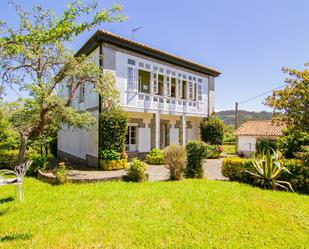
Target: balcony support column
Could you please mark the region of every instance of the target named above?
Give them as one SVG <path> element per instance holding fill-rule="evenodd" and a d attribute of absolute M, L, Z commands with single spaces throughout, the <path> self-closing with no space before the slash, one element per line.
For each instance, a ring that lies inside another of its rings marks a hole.
<path fill-rule="evenodd" d="M 160 146 L 160 112 L 158 112 L 154 114 L 155 118 L 155 148 L 158 148 L 159 150 Z"/>
<path fill-rule="evenodd" d="M 185 146 L 186 144 L 186 115 L 184 115 L 186 114 L 182 115 L 181 119 L 182 123 L 181 121 L 182 125 L 182 145 Z"/>

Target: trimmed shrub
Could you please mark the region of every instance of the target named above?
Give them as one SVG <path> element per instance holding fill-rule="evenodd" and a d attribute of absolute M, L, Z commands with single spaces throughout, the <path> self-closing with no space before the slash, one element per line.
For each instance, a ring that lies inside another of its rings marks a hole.
<path fill-rule="evenodd" d="M 118 152 L 126 151 L 125 150 L 126 138 L 128 122 L 128 118 L 125 112 L 118 108 L 113 108 L 109 110 L 101 113 L 100 118 L 100 146 L 99 146 L 101 150 L 114 150 Z"/>
<path fill-rule="evenodd" d="M 224 151 L 224 147 L 220 145 L 216 146 L 208 146 L 208 153 L 207 158 L 219 158 L 221 153 Z"/>
<path fill-rule="evenodd" d="M 100 151 L 100 168 L 103 170 L 111 171 L 112 170 L 117 170 L 126 168 L 127 164 L 127 160 L 126 153 L 120 153 L 114 150 L 110 150 L 112 149 L 108 150 L 104 150 Z"/>
<path fill-rule="evenodd" d="M 128 167 L 127 175 L 126 179 L 129 181 L 138 182 L 144 181 L 146 179 L 146 175 L 145 174 L 147 169 L 147 165 L 143 162 L 135 158 L 130 165 L 129 169 Z"/>
<path fill-rule="evenodd" d="M 64 162 L 60 162 L 54 170 L 53 172 L 55 176 L 54 183 L 54 184 L 58 185 L 63 184 L 67 182 L 67 174 L 66 167 Z"/>
<path fill-rule="evenodd" d="M 177 145 L 173 144 L 171 145 L 170 145 L 164 149 L 164 156 L 166 164 L 166 167 L 169 169 L 170 173 L 170 179 L 173 180 L 179 180 L 181 179 L 185 169 L 187 161 L 186 151 L 181 145 Z"/>
<path fill-rule="evenodd" d="M 228 178 L 232 181 L 235 181 L 252 184 L 255 180 L 253 176 L 249 173 L 246 171 L 254 172 L 255 170 L 251 160 L 249 159 L 244 159 L 237 157 L 228 157 L 230 158 L 225 158 L 222 163 L 222 175 Z"/>
<path fill-rule="evenodd" d="M 163 151 L 157 148 L 152 149 L 147 155 L 146 158 L 147 163 L 155 165 L 161 165 L 165 163 L 164 158 L 164 156 Z"/>
<path fill-rule="evenodd" d="M 224 123 L 219 118 L 214 116 L 210 116 L 210 117 L 203 119 L 200 124 L 201 140 L 212 145 L 222 145 L 224 136 Z"/>
<path fill-rule="evenodd" d="M 194 140 L 189 142 L 186 146 L 187 158 L 187 165 L 185 173 L 187 178 L 202 178 L 203 176 L 203 158 L 204 160 L 207 156 L 208 146 L 205 142 Z"/>

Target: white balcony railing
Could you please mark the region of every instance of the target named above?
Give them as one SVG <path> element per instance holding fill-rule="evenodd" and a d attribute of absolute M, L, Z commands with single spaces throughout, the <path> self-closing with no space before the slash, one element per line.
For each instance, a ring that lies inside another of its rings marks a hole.
<path fill-rule="evenodd" d="M 126 91 L 126 101 L 125 106 L 129 107 L 142 108 L 148 110 L 157 110 L 164 111 L 170 113 L 183 113 L 192 114 L 207 115 L 207 102 L 196 101 L 180 99 L 172 97 L 168 97 L 164 96 L 145 93 L 141 92 L 131 91 Z"/>

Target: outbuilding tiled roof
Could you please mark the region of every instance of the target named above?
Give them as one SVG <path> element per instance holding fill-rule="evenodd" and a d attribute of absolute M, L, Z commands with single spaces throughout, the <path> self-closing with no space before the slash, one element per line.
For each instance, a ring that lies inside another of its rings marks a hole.
<path fill-rule="evenodd" d="M 237 136 L 281 136 L 283 128 L 285 128 L 285 126 L 286 125 L 273 123 L 271 120 L 266 120 L 262 121 L 248 121 L 241 125 L 234 133 Z"/>

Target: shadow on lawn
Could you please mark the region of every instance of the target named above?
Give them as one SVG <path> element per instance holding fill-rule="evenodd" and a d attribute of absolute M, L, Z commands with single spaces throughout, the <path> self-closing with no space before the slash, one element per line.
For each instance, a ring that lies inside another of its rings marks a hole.
<path fill-rule="evenodd" d="M 27 240 L 31 238 L 31 235 L 30 235 L 26 233 L 14 233 L 16 234 L 12 234 L 6 235 L 2 237 L 0 237 L 0 242 L 4 242 L 16 240 Z"/>
<path fill-rule="evenodd" d="M 0 201 L 1 204 L 13 201 L 15 199 L 12 197 L 7 197 L 5 198 L 1 198 Z"/>

